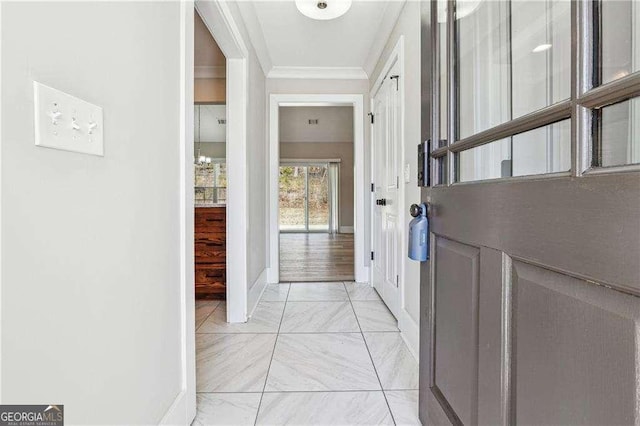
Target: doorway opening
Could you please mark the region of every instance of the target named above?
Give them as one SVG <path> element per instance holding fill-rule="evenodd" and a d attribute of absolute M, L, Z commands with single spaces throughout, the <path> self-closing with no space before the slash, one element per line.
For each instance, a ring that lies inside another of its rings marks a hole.
<path fill-rule="evenodd" d="M 352 106 L 279 106 L 279 147 L 280 155 L 278 192 L 281 280 L 288 282 L 311 281 L 354 281 L 353 246 L 353 228 L 354 208 L 353 173 L 354 131 Z"/>
<path fill-rule="evenodd" d="M 270 251 L 271 255 L 270 282 L 290 282 L 367 281 L 368 275 L 362 256 L 364 247 L 365 227 L 355 227 L 364 222 L 364 196 L 362 188 L 364 181 L 363 103 L 361 95 L 272 95 L 270 112 L 271 182 L 271 238 Z"/>
<path fill-rule="evenodd" d="M 226 221 L 227 179 L 226 142 L 226 58 L 199 14 L 196 10 L 194 14 L 194 180 L 194 240 L 195 258 L 194 267 L 196 299 L 207 299 L 222 300 L 226 299 L 226 239 L 227 234 Z M 214 305 L 200 303 L 197 308 Z M 202 310 L 196 309 L 196 317 Z"/>

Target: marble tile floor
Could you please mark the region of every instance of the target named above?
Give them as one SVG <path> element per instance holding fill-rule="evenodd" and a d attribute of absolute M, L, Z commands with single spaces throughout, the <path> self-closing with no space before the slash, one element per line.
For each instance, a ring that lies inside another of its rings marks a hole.
<path fill-rule="evenodd" d="M 374 289 L 367 284 L 349 282 L 269 284 L 251 319 L 245 324 L 227 324 L 225 302 L 196 301 L 196 347 L 197 413 L 193 425 L 418 425 L 418 364 L 401 337 L 395 320 Z"/>

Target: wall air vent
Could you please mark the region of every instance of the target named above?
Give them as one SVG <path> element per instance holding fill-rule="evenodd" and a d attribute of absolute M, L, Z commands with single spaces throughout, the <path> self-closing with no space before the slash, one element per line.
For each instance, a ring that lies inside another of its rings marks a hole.
<path fill-rule="evenodd" d="M 308 122 L 309 125 L 317 125 L 318 123 L 318 119 L 309 119 Z"/>

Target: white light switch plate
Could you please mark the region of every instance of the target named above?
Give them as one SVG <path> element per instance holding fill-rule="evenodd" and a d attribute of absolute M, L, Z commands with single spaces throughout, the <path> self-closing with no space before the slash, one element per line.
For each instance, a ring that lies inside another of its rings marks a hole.
<path fill-rule="evenodd" d="M 404 174 L 404 182 L 406 183 L 410 183 L 411 176 L 410 169 L 410 163 L 406 163 L 405 165 Z"/>
<path fill-rule="evenodd" d="M 103 133 L 103 111 L 101 107 L 95 105 L 34 81 L 35 129 L 35 144 L 39 146 L 100 156 L 104 156 Z"/>

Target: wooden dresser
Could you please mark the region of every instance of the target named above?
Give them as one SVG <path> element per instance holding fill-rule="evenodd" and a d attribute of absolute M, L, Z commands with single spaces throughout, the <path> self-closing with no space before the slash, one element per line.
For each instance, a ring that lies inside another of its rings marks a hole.
<path fill-rule="evenodd" d="M 195 294 L 197 299 L 225 299 L 226 293 L 226 207 L 195 207 Z"/>

